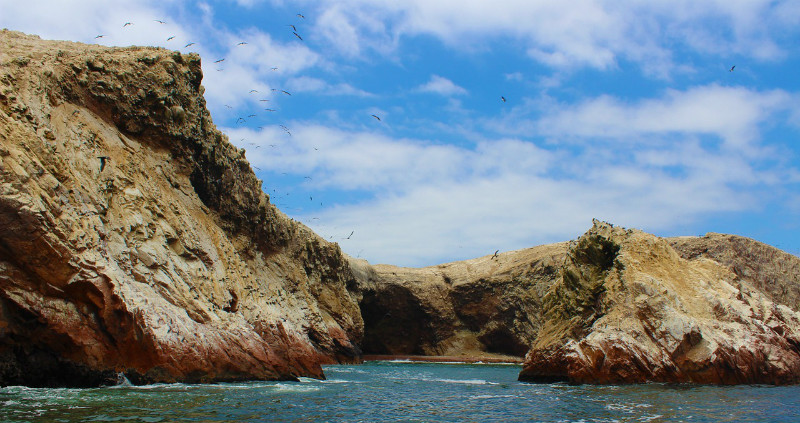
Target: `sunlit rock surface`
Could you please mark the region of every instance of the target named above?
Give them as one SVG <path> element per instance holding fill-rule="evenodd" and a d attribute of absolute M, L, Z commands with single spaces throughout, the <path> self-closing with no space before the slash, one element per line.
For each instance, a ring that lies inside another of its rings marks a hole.
<path fill-rule="evenodd" d="M 275 209 L 243 155 L 216 129 L 204 104 L 200 57 L 154 48 L 110 48 L 76 43 L 45 41 L 13 31 L 0 32 L 0 385 L 58 386 L 90 386 L 113 382 L 121 371 L 134 383 L 183 381 L 190 382 L 253 379 L 291 379 L 301 376 L 322 377 L 321 363 L 358 360 L 363 327 L 358 306 L 345 287 L 353 278 L 342 251 Z"/>

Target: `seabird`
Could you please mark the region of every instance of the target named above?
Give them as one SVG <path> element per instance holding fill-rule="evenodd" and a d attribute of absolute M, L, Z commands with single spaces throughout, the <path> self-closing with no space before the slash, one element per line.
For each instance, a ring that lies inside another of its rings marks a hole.
<path fill-rule="evenodd" d="M 299 13 L 298 12 L 297 17 L 304 19 L 305 19 L 305 16 Z"/>
<path fill-rule="evenodd" d="M 101 161 L 101 167 L 100 172 L 102 172 L 106 164 L 106 160 L 110 160 L 110 157 L 106 156 L 98 156 L 98 157 Z"/>
<path fill-rule="evenodd" d="M 278 67 L 271 67 L 271 70 L 275 71 L 278 70 Z"/>
<path fill-rule="evenodd" d="M 165 24 L 167 23 L 161 20 L 155 20 L 155 22 L 157 22 L 161 24 Z"/>
<path fill-rule="evenodd" d="M 729 72 L 732 72 L 734 70 L 735 66 L 734 64 L 729 70 Z"/>
<path fill-rule="evenodd" d="M 288 26 L 292 28 L 295 33 L 297 31 L 297 27 L 296 29 L 295 25 L 289 24 Z"/>
<path fill-rule="evenodd" d="M 97 39 L 105 37 L 105 35 L 98 35 L 94 38 Z"/>
<path fill-rule="evenodd" d="M 243 45 L 247 45 L 248 43 L 243 41 L 241 42 L 240 42 L 236 45 L 238 46 Z"/>
<path fill-rule="evenodd" d="M 492 255 L 492 259 L 497 258 L 499 251 L 500 250 L 496 250 L 493 256 Z"/>
<path fill-rule="evenodd" d="M 237 124 L 241 121 L 242 122 L 246 122 L 246 120 L 244 118 L 240 117 L 239 117 L 236 122 Z"/>
<path fill-rule="evenodd" d="M 282 90 L 280 91 L 286 94 L 291 96 L 291 93 L 287 92 L 289 91 Z"/>
<path fill-rule="evenodd" d="M 263 110 L 271 112 L 275 112 L 276 110 L 277 109 L 266 108 Z"/>
<path fill-rule="evenodd" d="M 126 22 L 123 26 L 123 28 L 128 26 L 133 24 L 130 22 Z"/>
<path fill-rule="evenodd" d="M 351 237 L 354 233 L 354 231 L 351 231 L 351 232 L 346 239 L 350 239 Z"/>
<path fill-rule="evenodd" d="M 248 115 L 248 118 L 254 117 L 258 116 L 255 114 L 252 114 Z"/>
<path fill-rule="evenodd" d="M 190 46 L 196 44 L 193 42 L 191 42 L 187 44 L 183 47 L 186 48 Z"/>
<path fill-rule="evenodd" d="M 379 121 L 381 121 L 381 118 L 378 116 L 374 114 L 370 115 Z"/>
<path fill-rule="evenodd" d="M 271 100 L 267 99 L 261 99 L 258 101 L 263 102 L 268 102 Z"/>
<path fill-rule="evenodd" d="M 503 96 L 501 96 L 501 98 L 502 102 L 506 103 L 505 102 L 507 101 L 505 97 Z"/>
<path fill-rule="evenodd" d="M 296 37 L 302 41 L 303 39 L 300 35 L 295 32 L 292 33 L 296 36 Z"/>
<path fill-rule="evenodd" d="M 221 58 L 223 59 L 220 59 L 214 62 L 215 63 L 219 63 L 224 61 L 225 59 L 226 58 Z"/>
<path fill-rule="evenodd" d="M 258 91 L 254 89 L 252 89 L 248 92 L 251 93 L 258 93 Z"/>
<path fill-rule="evenodd" d="M 166 41 L 169 41 L 175 38 L 175 36 L 171 36 L 167 38 Z"/>

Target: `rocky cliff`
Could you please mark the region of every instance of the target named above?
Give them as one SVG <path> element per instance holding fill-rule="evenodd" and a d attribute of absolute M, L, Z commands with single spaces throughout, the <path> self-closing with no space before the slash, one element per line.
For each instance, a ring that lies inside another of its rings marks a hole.
<path fill-rule="evenodd" d="M 350 263 L 357 276 L 360 309 L 365 323 L 363 350 L 365 354 L 465 356 L 473 357 L 510 356 L 522 357 L 528 349 L 541 325 L 541 299 L 556 279 L 566 251 L 567 243 L 561 243 L 490 255 L 476 259 L 417 269 L 383 265 L 370 266 L 361 260 Z"/>
<path fill-rule="evenodd" d="M 800 314 L 797 307 L 796 290 L 799 284 L 798 258 L 745 238 L 717 235 L 695 238 L 662 239 L 640 231 L 618 228 L 596 221 L 594 227 L 571 245 L 559 278 L 543 298 L 543 324 L 527 356 L 519 379 L 534 381 L 566 381 L 580 383 L 685 382 L 720 384 L 756 383 L 787 384 L 800 382 Z"/>
<path fill-rule="evenodd" d="M 665 239 L 599 222 L 577 240 L 418 269 L 376 265 L 353 259 L 273 207 L 241 151 L 216 129 L 204 104 L 199 57 L 155 48 L 113 48 L 43 40 L 14 32 L 0 32 L 0 385 L 89 386 L 115 382 L 122 373 L 135 383 L 183 381 L 187 382 L 322 377 L 321 363 L 359 361 L 361 352 L 372 354 L 526 358 L 520 380 L 619 383 L 651 381 L 713 383 L 800 383 L 800 259 L 753 240 L 725 234 Z"/>
<path fill-rule="evenodd" d="M 200 57 L 154 48 L 117 48 L 49 41 L 5 30 L 0 35 L 0 384 L 92 386 L 113 380 L 122 372 L 133 382 L 214 381 L 245 379 L 291 379 L 300 376 L 322 377 L 320 363 L 358 360 L 363 324 L 356 302 L 345 288 L 354 280 L 347 261 L 336 244 L 329 244 L 302 225 L 286 217 L 271 204 L 241 151 L 216 129 L 204 104 Z"/>

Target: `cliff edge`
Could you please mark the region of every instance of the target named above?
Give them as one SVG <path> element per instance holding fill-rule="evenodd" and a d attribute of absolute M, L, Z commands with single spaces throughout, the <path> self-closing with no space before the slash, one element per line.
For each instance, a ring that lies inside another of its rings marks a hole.
<path fill-rule="evenodd" d="M 216 129 L 204 104 L 200 58 L 158 48 L 116 48 L 52 41 L 5 30 L 0 33 L 0 255 L 0 385 L 57 386 L 92 386 L 115 381 L 121 373 L 134 382 L 199 382 L 250 379 L 293 379 L 299 376 L 323 377 L 320 363 L 359 361 L 363 324 L 357 304 L 345 287 L 354 280 L 347 260 L 336 245 L 327 242 L 274 208 L 241 151 Z"/>
<path fill-rule="evenodd" d="M 666 240 L 637 230 L 628 230 L 596 221 L 593 228 L 572 244 L 560 277 L 543 299 L 544 322 L 526 358 L 520 379 L 531 381 L 567 381 L 575 383 L 611 383 L 654 382 L 720 384 L 794 384 L 800 382 L 800 314 L 795 300 L 788 298 L 778 302 L 772 292 L 784 285 L 797 287 L 797 276 L 786 275 L 773 287 L 766 289 L 735 270 L 749 259 L 726 242 L 709 242 L 709 237 Z M 739 237 L 731 237 L 735 244 L 757 254 L 777 249 Z M 783 262 L 750 264 L 762 267 L 761 272 L 782 267 L 796 268 L 797 258 L 786 254 Z"/>

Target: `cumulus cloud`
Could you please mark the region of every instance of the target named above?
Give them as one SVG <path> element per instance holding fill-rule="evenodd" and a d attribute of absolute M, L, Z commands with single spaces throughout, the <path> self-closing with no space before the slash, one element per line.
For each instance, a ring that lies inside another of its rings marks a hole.
<path fill-rule="evenodd" d="M 445 96 L 460 95 L 467 94 L 467 90 L 457 85 L 448 79 L 437 75 L 432 75 L 430 80 L 426 83 L 416 88 L 416 91 L 434 93 Z"/>
<path fill-rule="evenodd" d="M 316 186 L 332 192 L 362 191 L 369 194 L 360 201 L 335 205 L 312 213 L 302 212 L 297 216 L 325 237 L 340 243 L 346 252 L 374 261 L 417 266 L 486 254 L 499 248 L 512 249 L 573 238 L 586 229 L 594 217 L 654 231 L 669 229 L 679 222 L 690 223 L 710 214 L 757 209 L 770 194 L 763 187 L 778 186 L 797 171 L 763 149 L 761 156 L 750 154 L 729 131 L 748 131 L 747 145 L 757 150 L 761 145 L 759 127 L 787 106 L 785 93 L 751 91 L 710 85 L 629 103 L 608 96 L 557 109 L 534 124 L 551 130 L 537 140 L 512 137 L 485 139 L 464 146 L 444 145 L 422 139 L 395 138 L 372 132 L 349 131 L 318 125 L 297 124 L 290 140 L 274 128 L 240 137 L 275 146 L 252 154 L 248 148 L 248 160 L 271 172 L 312 176 Z M 709 109 L 722 116 L 733 112 L 713 108 L 721 105 L 745 108 L 730 118 L 709 115 Z M 231 130 L 234 139 L 245 130 Z M 707 140 L 709 134 L 722 140 Z"/>

